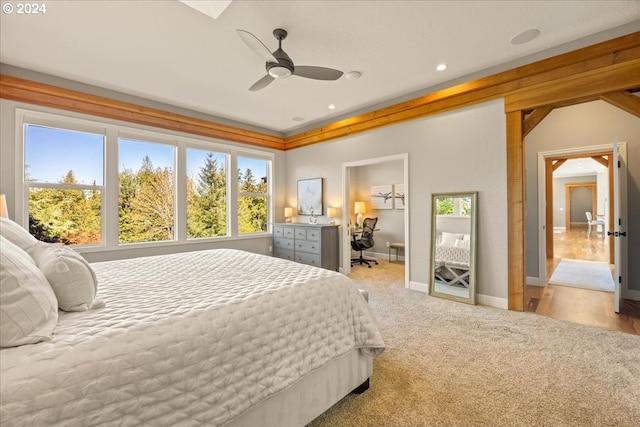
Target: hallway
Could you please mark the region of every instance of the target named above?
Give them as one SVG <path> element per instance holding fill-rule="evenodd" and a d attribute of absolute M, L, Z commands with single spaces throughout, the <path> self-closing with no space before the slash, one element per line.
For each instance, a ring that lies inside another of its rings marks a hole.
<path fill-rule="evenodd" d="M 544 287 L 527 285 L 525 289 L 525 311 L 580 324 L 596 326 L 608 329 L 626 332 L 640 335 L 640 302 L 625 300 L 620 312 L 629 314 L 615 314 L 614 309 L 614 293 L 604 292 L 548 284 Z M 609 247 L 607 239 L 595 234 L 587 239 L 587 227 L 573 227 L 570 232 L 554 233 L 554 260 L 547 260 L 547 281 L 551 276 L 556 267 L 562 258 L 608 262 Z"/>

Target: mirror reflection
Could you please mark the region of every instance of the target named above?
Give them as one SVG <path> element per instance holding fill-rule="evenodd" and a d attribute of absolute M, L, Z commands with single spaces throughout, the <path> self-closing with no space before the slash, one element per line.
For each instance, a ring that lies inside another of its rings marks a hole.
<path fill-rule="evenodd" d="M 432 216 L 431 269 L 429 289 L 429 294 L 475 305 L 475 263 L 477 192 L 464 192 L 462 193 L 446 193 L 432 194 Z"/>

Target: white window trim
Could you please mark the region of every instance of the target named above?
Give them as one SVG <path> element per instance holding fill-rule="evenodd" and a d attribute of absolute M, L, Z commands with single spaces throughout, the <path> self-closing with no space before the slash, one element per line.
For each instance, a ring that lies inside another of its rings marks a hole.
<path fill-rule="evenodd" d="M 21 108 L 15 108 L 16 141 L 15 198 L 16 221 L 28 229 L 28 212 L 26 205 L 28 198 L 28 186 L 24 179 L 24 124 L 31 124 L 92 133 L 105 134 L 103 184 L 101 188 L 102 202 L 101 245 L 77 245 L 72 247 L 80 252 L 95 252 L 125 250 L 133 247 L 146 248 L 161 246 L 201 244 L 209 241 L 240 240 L 265 237 L 271 234 L 274 210 L 273 195 L 275 154 L 271 152 L 236 146 L 231 142 L 220 140 L 198 138 L 192 135 L 157 129 L 149 130 L 116 121 L 90 116 L 83 118 Z M 118 146 L 117 142 L 119 137 L 176 146 L 174 161 L 174 180 L 176 199 L 174 216 L 175 224 L 174 240 L 166 241 L 130 243 L 119 243 L 117 230 L 119 222 L 117 205 L 119 200 L 118 167 Z M 222 236 L 187 239 L 186 232 L 186 148 L 191 148 L 227 154 L 227 236 Z M 237 190 L 237 172 L 237 160 L 238 156 L 267 160 L 267 232 L 238 234 L 237 213 L 238 194 Z"/>

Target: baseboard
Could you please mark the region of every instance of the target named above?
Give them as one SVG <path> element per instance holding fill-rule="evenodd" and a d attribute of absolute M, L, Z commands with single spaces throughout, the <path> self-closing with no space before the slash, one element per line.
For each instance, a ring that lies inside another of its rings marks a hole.
<path fill-rule="evenodd" d="M 476 294 L 476 300 L 479 305 L 483 305 L 506 310 L 508 309 L 508 300 L 505 298 L 496 297 L 482 294 Z"/>
<path fill-rule="evenodd" d="M 426 293 L 428 294 L 428 290 L 429 290 L 428 284 L 426 284 L 419 282 L 414 281 L 410 281 L 409 284 L 409 289 L 421 292 Z"/>
<path fill-rule="evenodd" d="M 365 258 L 371 258 L 389 260 L 389 253 L 367 252 L 365 250 L 364 254 Z M 392 250 L 391 258 L 392 262 L 396 260 L 395 254 L 395 250 Z M 403 254 L 398 257 L 398 261 L 400 261 L 404 262 L 405 259 Z"/>
<path fill-rule="evenodd" d="M 640 301 L 640 291 L 634 290 L 628 290 L 624 293 L 623 298 L 626 299 L 636 301 Z"/>
<path fill-rule="evenodd" d="M 533 277 L 527 276 L 526 279 L 526 284 L 529 285 L 534 286 L 545 287 L 546 285 L 545 283 L 541 283 L 539 277 Z"/>

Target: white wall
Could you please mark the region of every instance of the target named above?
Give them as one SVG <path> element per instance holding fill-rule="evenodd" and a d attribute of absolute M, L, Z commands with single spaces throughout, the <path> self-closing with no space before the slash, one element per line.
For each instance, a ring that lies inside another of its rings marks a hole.
<path fill-rule="evenodd" d="M 287 202 L 294 207 L 296 183 L 298 179 L 321 176 L 325 178 L 325 201 L 340 201 L 342 197 L 342 164 L 404 153 L 408 153 L 409 161 L 410 245 L 406 253 L 410 256 L 410 281 L 428 285 L 431 231 L 431 193 L 478 191 L 478 232 L 477 287 L 478 293 L 496 299 L 506 307 L 507 289 L 507 215 L 506 184 L 506 125 L 502 99 L 458 110 L 383 128 L 286 152 L 286 176 Z"/>
<path fill-rule="evenodd" d="M 640 184 L 640 119 L 603 101 L 595 101 L 553 110 L 526 138 L 525 144 L 526 158 L 526 252 L 527 256 L 526 275 L 537 278 L 538 274 L 538 202 L 538 180 L 537 169 L 538 153 L 543 152 L 611 144 L 614 138 L 628 143 L 627 180 L 627 216 L 629 220 L 627 229 L 628 241 L 628 281 L 629 289 L 640 291 L 640 263 L 632 261 L 640 259 Z"/>
<path fill-rule="evenodd" d="M 380 229 L 374 233 L 375 244 L 368 252 L 388 255 L 388 250 L 385 243 L 404 242 L 404 210 L 392 209 L 382 209 L 372 210 L 370 202 L 370 187 L 380 185 L 391 185 L 402 183 L 404 178 L 403 171 L 404 162 L 401 160 L 396 160 L 388 162 L 354 168 L 356 172 L 356 179 L 355 183 L 356 193 L 355 200 L 366 201 L 367 211 L 364 217 L 377 217 L 378 221 L 376 227 Z"/>

